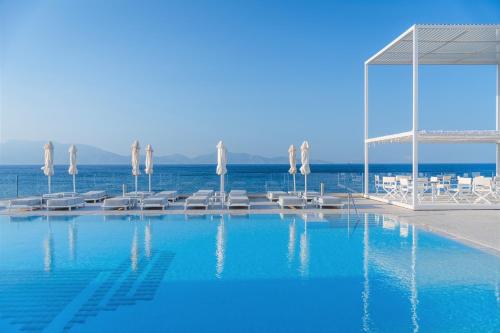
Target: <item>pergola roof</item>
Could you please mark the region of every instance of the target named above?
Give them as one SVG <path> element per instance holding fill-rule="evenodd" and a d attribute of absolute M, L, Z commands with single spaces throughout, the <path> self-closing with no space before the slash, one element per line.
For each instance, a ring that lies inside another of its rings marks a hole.
<path fill-rule="evenodd" d="M 436 64 L 440 65 L 451 64 L 493 65 L 500 64 L 500 24 L 494 25 L 415 25 L 413 26 L 365 62 L 369 65 L 403 65 L 412 63 L 413 34 L 415 29 L 417 30 L 417 39 L 419 64 Z"/>
<path fill-rule="evenodd" d="M 453 131 L 437 131 L 421 130 L 417 132 L 419 142 L 426 143 L 500 143 L 500 131 L 492 130 L 475 130 Z M 413 134 L 410 130 L 409 132 L 405 132 L 367 139 L 366 142 L 370 144 L 385 143 L 410 143 L 413 139 Z"/>

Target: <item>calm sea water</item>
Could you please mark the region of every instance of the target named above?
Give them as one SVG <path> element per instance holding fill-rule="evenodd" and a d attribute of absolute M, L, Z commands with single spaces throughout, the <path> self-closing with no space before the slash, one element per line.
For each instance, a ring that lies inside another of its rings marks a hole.
<path fill-rule="evenodd" d="M 287 215 L 215 216 L 188 217 L 175 215 L 154 217 L 124 216 L 107 217 L 97 216 L 75 216 L 10 218 L 0 215 L 0 333 L 82 332 L 399 332 L 500 332 L 500 258 L 380 215 L 366 215 L 357 220 L 344 215 L 320 216 Z"/>
<path fill-rule="evenodd" d="M 152 191 L 175 189 L 182 193 L 189 193 L 201 188 L 219 189 L 219 178 L 215 173 L 215 165 L 156 165 L 152 179 Z M 236 188 L 243 188 L 251 192 L 264 192 L 268 190 L 293 190 L 293 177 L 287 173 L 289 165 L 229 165 L 226 179 L 227 189 Z M 78 192 L 82 192 L 95 189 L 107 190 L 111 194 L 120 194 L 124 183 L 129 191 L 134 190 L 134 179 L 131 174 L 131 168 L 127 165 L 81 165 L 76 179 Z M 39 165 L 22 166 L 0 166 L 0 198 L 31 195 L 39 195 L 47 192 L 47 178 L 43 175 Z M 311 165 L 312 173 L 308 177 L 308 189 L 313 190 L 319 190 L 320 183 L 324 183 L 327 191 L 338 192 L 346 191 L 343 186 L 348 186 L 356 191 L 362 192 L 362 186 L 363 164 L 336 164 L 334 165 Z M 420 166 L 420 171 L 427 175 L 448 173 L 462 175 L 466 173 L 479 172 L 484 175 L 491 176 L 495 169 L 494 164 L 424 164 Z M 55 169 L 55 174 L 52 178 L 52 192 L 72 191 L 72 179 L 67 172 L 67 166 L 57 165 Z M 379 164 L 371 166 L 370 172 L 379 174 L 384 173 L 411 173 L 411 166 L 407 164 Z M 139 178 L 139 190 L 148 190 L 148 175 L 142 174 Z M 303 189 L 304 183 L 304 177 L 298 173 L 296 177 L 297 190 Z"/>

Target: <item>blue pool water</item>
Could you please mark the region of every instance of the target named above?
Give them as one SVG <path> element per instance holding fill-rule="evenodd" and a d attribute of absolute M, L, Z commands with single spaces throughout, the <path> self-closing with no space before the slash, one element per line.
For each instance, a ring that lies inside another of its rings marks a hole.
<path fill-rule="evenodd" d="M 365 215 L 358 219 L 340 215 L 327 216 L 301 215 L 204 216 L 190 217 L 173 215 L 153 217 L 127 216 L 34 217 L 20 218 L 0 216 L 0 332 L 327 332 L 500 332 L 500 258 L 383 216 Z"/>

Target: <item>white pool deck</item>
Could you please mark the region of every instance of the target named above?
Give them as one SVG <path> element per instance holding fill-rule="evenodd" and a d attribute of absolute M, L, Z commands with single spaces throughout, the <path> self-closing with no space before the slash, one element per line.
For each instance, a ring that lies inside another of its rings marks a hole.
<path fill-rule="evenodd" d="M 443 235 L 496 254 L 500 256 L 500 210 L 467 210 L 415 211 L 373 200 L 357 197 L 355 201 L 359 214 L 370 213 L 384 214 L 397 219 L 398 221 L 413 224 L 421 228 Z M 199 215 L 208 214 L 315 214 L 321 213 L 326 214 L 348 214 L 347 203 L 343 209 L 319 209 L 310 205 L 304 209 L 281 209 L 278 204 L 261 197 L 253 197 L 251 201 L 252 209 L 222 209 L 217 204 L 207 209 L 184 209 L 184 200 L 180 200 L 172 204 L 165 210 L 142 210 L 138 209 L 124 210 L 103 210 L 99 204 L 87 204 L 86 207 L 70 211 L 64 210 L 14 210 L 0 209 L 0 215 L 15 216 L 46 215 L 50 216 L 65 215 L 75 216 L 82 215 L 150 215 L 175 214 Z M 355 214 L 355 210 L 351 209 L 349 214 Z"/>

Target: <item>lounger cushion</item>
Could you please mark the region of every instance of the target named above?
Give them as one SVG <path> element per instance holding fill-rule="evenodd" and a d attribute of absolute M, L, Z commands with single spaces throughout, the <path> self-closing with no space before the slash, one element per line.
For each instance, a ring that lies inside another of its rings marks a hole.
<path fill-rule="evenodd" d="M 317 198 L 316 203 L 321 206 L 340 206 L 343 204 L 341 199 L 337 197 L 333 196 L 323 196 Z"/>
<path fill-rule="evenodd" d="M 162 191 L 155 194 L 156 197 L 164 197 L 168 199 L 173 200 L 177 199 L 178 195 L 178 192 L 176 191 Z"/>
<path fill-rule="evenodd" d="M 192 195 L 194 196 L 212 196 L 214 193 L 214 191 L 212 190 L 199 190 Z"/>
<path fill-rule="evenodd" d="M 129 192 L 125 194 L 126 197 L 137 198 L 144 198 L 152 196 L 154 194 L 153 192 L 143 191 L 139 191 L 135 192 Z"/>
<path fill-rule="evenodd" d="M 185 200 L 186 205 L 207 205 L 208 203 L 208 196 L 204 195 L 194 195 L 189 197 Z"/>
<path fill-rule="evenodd" d="M 85 193 L 82 194 L 83 199 L 86 201 L 97 201 L 105 198 L 107 195 L 106 191 L 99 190 L 95 190 L 93 191 L 89 191 Z"/>
<path fill-rule="evenodd" d="M 246 196 L 241 196 L 231 195 L 228 200 L 228 206 L 249 206 L 250 202 L 249 203 L 249 198 Z"/>
<path fill-rule="evenodd" d="M 41 204 L 41 198 L 39 197 L 28 197 L 24 198 L 21 198 L 13 199 L 9 201 L 9 205 L 13 207 L 18 206 L 34 207 L 42 205 Z"/>
<path fill-rule="evenodd" d="M 141 203 L 142 206 L 145 207 L 151 206 L 158 207 L 163 207 L 168 206 L 168 198 L 163 196 L 154 196 L 152 197 L 144 198 Z"/>
<path fill-rule="evenodd" d="M 84 202 L 83 198 L 79 197 L 64 197 L 62 198 L 58 198 L 48 199 L 46 203 L 48 209 L 49 208 L 72 208 L 76 207 L 81 206 L 85 203 Z"/>
<path fill-rule="evenodd" d="M 229 194 L 229 196 L 245 196 L 247 195 L 247 191 L 245 190 L 231 190 Z"/>
<path fill-rule="evenodd" d="M 304 205 L 304 200 L 298 197 L 294 196 L 281 196 L 280 198 L 279 196 L 278 202 L 281 207 L 303 207 Z"/>
<path fill-rule="evenodd" d="M 283 191 L 268 191 L 267 194 L 267 198 L 270 200 L 278 200 L 280 196 L 287 196 L 287 193 Z"/>
<path fill-rule="evenodd" d="M 104 200 L 102 208 L 117 208 L 130 207 L 134 206 L 136 202 L 133 198 L 123 197 L 117 197 L 113 198 L 109 198 Z"/>

